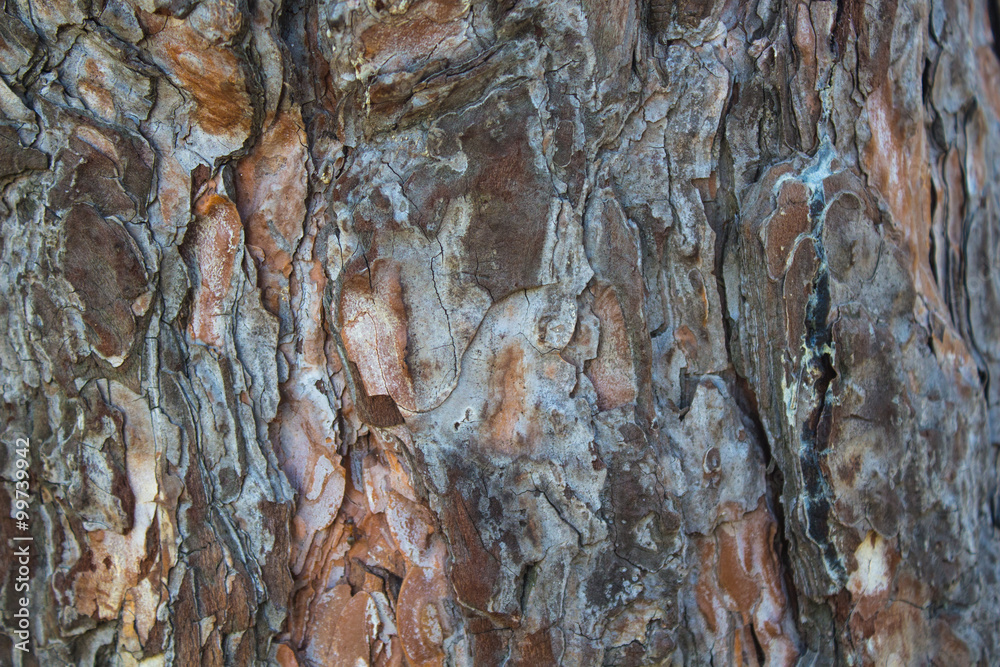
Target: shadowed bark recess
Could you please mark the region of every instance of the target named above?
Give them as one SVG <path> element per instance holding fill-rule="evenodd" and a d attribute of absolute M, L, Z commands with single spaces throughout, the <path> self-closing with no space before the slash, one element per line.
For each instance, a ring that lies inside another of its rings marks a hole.
<path fill-rule="evenodd" d="M 1000 86 L 998 0 L 84 0 L 0 0 L 0 389 L 3 393 L 0 509 L 15 516 L 16 439 L 30 438 L 31 528 L 0 520 L 1 664 L 381 666 L 996 664 L 1000 657 Z M 13 537 L 32 535 L 30 653 L 16 650 L 17 571 Z"/>

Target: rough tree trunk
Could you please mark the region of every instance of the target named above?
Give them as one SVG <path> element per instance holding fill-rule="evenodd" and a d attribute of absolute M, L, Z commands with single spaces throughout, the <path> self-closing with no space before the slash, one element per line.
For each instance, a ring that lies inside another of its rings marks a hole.
<path fill-rule="evenodd" d="M 990 31 L 1000 13 L 996 0 L 643 0 L 0 0 L 0 135 L 3 448 L 2 595 L 5 628 L 18 630 L 17 537 L 31 535 L 30 654 L 0 637 L 3 665 L 371 665 L 907 664 L 996 664 L 1000 659 L 1000 516 L 997 466 L 1000 420 L 1000 71 Z M 17 438 L 30 438 L 30 528 L 16 525 Z"/>

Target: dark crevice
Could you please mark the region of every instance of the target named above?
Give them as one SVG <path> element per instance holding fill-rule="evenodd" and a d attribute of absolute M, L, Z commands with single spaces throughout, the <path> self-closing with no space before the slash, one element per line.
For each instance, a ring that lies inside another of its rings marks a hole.
<path fill-rule="evenodd" d="M 933 72 L 934 62 L 929 58 L 925 58 L 921 79 L 922 91 L 922 100 L 925 102 L 930 102 L 930 95 L 933 84 Z"/>
<path fill-rule="evenodd" d="M 764 459 L 766 503 L 777 525 L 773 543 L 774 552 L 779 561 L 779 569 L 789 606 L 789 611 L 801 638 L 802 630 L 799 626 L 799 606 L 798 593 L 793 576 L 794 569 L 791 559 L 791 549 L 786 524 L 786 520 L 782 498 L 785 486 L 784 474 L 774 457 L 770 441 L 762 421 L 756 394 L 746 378 L 734 373 L 731 382 L 728 382 L 730 391 L 742 413 L 749 422 L 750 429 L 759 445 Z"/>
<path fill-rule="evenodd" d="M 724 374 L 730 392 L 761 449 L 765 470 L 765 496 L 767 505 L 777 525 L 774 537 L 774 552 L 779 562 L 779 568 L 791 618 L 800 638 L 804 635 L 800 625 L 799 594 L 794 581 L 788 532 L 782 499 L 785 488 L 784 473 L 775 459 L 769 438 L 761 417 L 760 407 L 756 393 L 750 382 L 737 371 L 733 350 L 735 322 L 730 319 L 724 268 L 727 257 L 727 245 L 730 234 L 736 233 L 735 226 L 739 223 L 735 210 L 727 221 L 716 230 L 715 261 L 715 275 L 720 302 L 727 357 L 734 370 Z M 719 133 L 723 136 L 720 158 L 720 186 L 717 198 L 731 196 L 733 179 L 732 158 L 725 135 L 725 121 Z"/>
<path fill-rule="evenodd" d="M 1000 486 L 995 486 L 992 493 L 990 495 L 989 507 L 992 524 L 996 529 L 1000 529 Z"/>
<path fill-rule="evenodd" d="M 534 587 L 538 574 L 538 569 L 536 563 L 528 563 L 525 567 L 522 578 L 521 587 L 519 598 L 520 607 L 523 614 L 527 608 L 528 598 L 531 591 Z"/>
<path fill-rule="evenodd" d="M 766 661 L 766 656 L 753 624 L 748 625 L 753 642 L 758 664 L 763 665 Z"/>
<path fill-rule="evenodd" d="M 832 508 L 828 498 L 829 490 L 823 471 L 830 436 L 831 408 L 827 396 L 830 385 L 837 375 L 832 358 L 832 333 L 829 321 L 831 303 L 830 298 L 829 271 L 826 267 L 825 250 L 821 242 L 815 245 L 820 268 L 813 282 L 813 292 L 807 304 L 805 320 L 805 343 L 809 352 L 802 369 L 802 381 L 811 390 L 813 405 L 810 415 L 802 427 L 799 459 L 805 494 L 804 502 L 807 516 L 807 534 L 821 550 L 830 571 L 842 577 L 845 571 L 830 537 L 829 519 Z M 810 203 L 810 216 L 816 223 L 815 238 L 821 238 L 823 213 L 825 203 L 822 190 L 817 190 Z"/>
<path fill-rule="evenodd" d="M 685 370 L 681 370 L 681 376 L 680 380 L 681 386 L 681 392 L 677 408 L 679 412 L 679 420 L 683 421 L 693 402 L 697 389 L 701 382 L 703 376 L 697 375 L 689 375 Z"/>
<path fill-rule="evenodd" d="M 859 5 L 863 6 L 859 0 L 837 0 L 837 6 L 830 38 L 835 58 L 839 58 L 844 53 L 850 34 L 850 29 L 858 24 L 859 15 L 861 11 Z"/>
<path fill-rule="evenodd" d="M 996 56 L 1000 61 L 1000 0 L 987 0 L 988 17 L 993 38 L 992 48 Z"/>
<path fill-rule="evenodd" d="M 929 235 L 929 261 L 932 274 L 934 276 L 939 288 L 941 290 L 944 276 L 941 275 L 938 270 L 936 254 L 937 253 L 935 233 L 935 228 L 933 223 L 934 213 L 937 207 L 938 196 L 937 189 L 934 184 L 933 179 L 930 179 L 930 193 L 931 197 L 930 208 L 932 219 Z"/>

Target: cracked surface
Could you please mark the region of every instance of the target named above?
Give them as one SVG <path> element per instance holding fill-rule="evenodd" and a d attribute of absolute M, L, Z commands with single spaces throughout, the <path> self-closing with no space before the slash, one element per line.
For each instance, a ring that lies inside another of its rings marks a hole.
<path fill-rule="evenodd" d="M 1000 443 L 1000 66 L 992 33 L 999 22 L 996 2 L 899 1 L 479 0 L 59 0 L 7 0 L 0 12 L 0 321 L 3 442 L 29 434 L 34 446 L 34 539 L 47 546 L 33 565 L 34 655 L 19 664 L 281 665 L 991 664 L 1000 659 L 1000 490 L 996 460 Z M 4 600 L 14 595 L 12 573 L 0 581 Z M 4 450 L 0 472 L 12 480 L 13 460 Z"/>

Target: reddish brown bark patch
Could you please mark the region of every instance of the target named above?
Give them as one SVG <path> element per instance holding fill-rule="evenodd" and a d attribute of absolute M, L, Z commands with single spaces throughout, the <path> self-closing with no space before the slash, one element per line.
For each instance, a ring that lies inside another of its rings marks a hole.
<path fill-rule="evenodd" d="M 597 357 L 586 365 L 586 374 L 593 384 L 598 396 L 598 405 L 601 410 L 610 410 L 634 401 L 637 396 L 631 350 L 623 312 L 613 287 L 602 287 L 597 289 L 592 309 L 599 319 L 601 326 Z"/>
<path fill-rule="evenodd" d="M 288 279 L 291 273 L 292 252 L 302 235 L 306 209 L 305 200 L 307 192 L 306 145 L 307 141 L 298 109 L 279 113 L 250 153 L 236 165 L 237 208 L 245 226 L 247 246 L 258 250 L 261 256 L 260 281 L 263 288 L 263 302 L 270 312 L 278 315 L 283 303 L 288 301 Z"/>
<path fill-rule="evenodd" d="M 474 279 L 496 301 L 515 291 L 537 285 L 549 223 L 549 212 L 552 195 L 551 182 L 530 135 L 531 123 L 537 112 L 525 86 L 494 93 L 479 104 L 461 113 L 444 117 L 432 133 L 429 150 L 442 159 L 466 157 L 467 167 L 461 172 L 443 166 L 414 174 L 405 186 L 406 194 L 418 211 L 440 212 L 446 209 L 446 201 L 465 196 L 472 207 L 473 219 L 462 241 L 463 252 L 474 268 Z M 435 233 L 435 222 L 422 215 L 419 221 L 425 232 Z"/>
<path fill-rule="evenodd" d="M 442 646 L 448 631 L 446 611 L 441 604 L 449 595 L 448 584 L 442 573 L 414 566 L 407 574 L 399 593 L 396 618 L 402 645 L 409 663 L 413 667 L 433 667 L 444 664 L 445 654 Z"/>
<path fill-rule="evenodd" d="M 66 239 L 63 263 L 67 278 L 86 305 L 83 317 L 89 328 L 88 337 L 95 349 L 105 358 L 123 357 L 131 349 L 135 336 L 135 324 L 131 308 L 132 302 L 144 292 L 146 285 L 146 276 L 140 256 L 131 238 L 122 226 L 101 217 L 93 207 L 85 205 L 73 206 L 65 221 Z"/>
<path fill-rule="evenodd" d="M 246 87 L 246 79 L 241 61 L 231 49 L 211 43 L 184 21 L 168 19 L 163 30 L 159 31 L 152 40 L 151 50 L 161 57 L 169 75 L 184 90 L 193 96 L 195 103 L 193 119 L 200 129 L 211 135 L 222 136 L 241 143 L 251 128 L 253 104 Z"/>
<path fill-rule="evenodd" d="M 516 342 L 502 349 L 497 358 L 496 365 L 489 378 L 489 386 L 486 417 L 483 431 L 489 439 L 488 449 L 514 456 L 529 449 L 533 443 L 529 442 L 531 434 L 525 431 L 532 426 L 525 423 L 525 414 L 528 408 L 525 375 L 524 353 L 519 343 Z"/>
<path fill-rule="evenodd" d="M 223 341 L 224 317 L 227 313 L 224 302 L 230 294 L 235 261 L 242 242 L 242 226 L 236 206 L 226 197 L 209 191 L 199 198 L 195 206 L 195 221 L 188 233 L 192 235 L 192 239 L 185 238 L 185 245 L 191 244 L 194 261 L 200 280 L 195 293 L 195 299 L 188 332 L 194 339 L 209 345 L 220 346 Z"/>
<path fill-rule="evenodd" d="M 441 517 L 450 544 L 452 560 L 450 576 L 457 598 L 463 604 L 478 612 L 491 628 L 517 626 L 516 609 L 512 604 L 498 610 L 494 597 L 495 591 L 500 575 L 501 564 L 498 556 L 498 548 L 495 544 L 485 545 L 481 531 L 490 523 L 478 508 L 479 494 L 474 492 L 467 496 L 455 488 L 449 495 Z"/>
<path fill-rule="evenodd" d="M 793 665 L 798 657 L 797 641 L 774 547 L 774 537 L 777 527 L 762 498 L 757 508 L 735 521 L 721 524 L 712 536 L 701 541 L 698 548 L 703 569 L 695 586 L 696 602 L 709 631 L 718 641 L 730 635 L 734 638 L 733 659 L 741 659 L 745 651 L 753 652 L 753 637 L 759 642 L 769 664 Z"/>
<path fill-rule="evenodd" d="M 778 207 L 767 223 L 765 240 L 768 272 L 774 280 L 783 274 L 788 258 L 792 251 L 796 240 L 800 235 L 808 231 L 811 225 L 809 210 L 809 193 L 805 185 L 797 181 L 787 181 L 782 185 L 778 198 Z"/>

